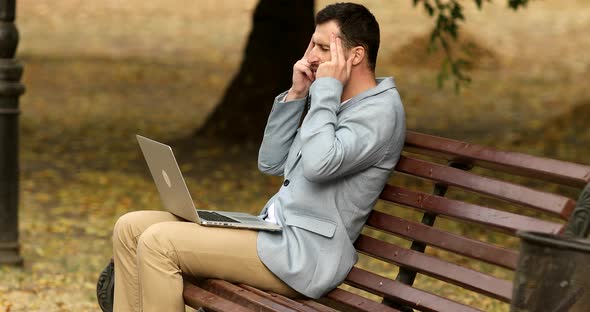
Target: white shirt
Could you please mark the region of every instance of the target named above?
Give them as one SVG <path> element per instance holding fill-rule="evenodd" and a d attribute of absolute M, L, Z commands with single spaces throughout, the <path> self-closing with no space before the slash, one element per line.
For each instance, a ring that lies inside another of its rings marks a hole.
<path fill-rule="evenodd" d="M 276 217 L 274 202 L 272 203 L 271 203 L 267 210 L 267 215 L 265 219 L 263 220 L 270 222 L 275 223 L 273 224 L 278 224 Z M 301 155 L 301 149 L 298 153 L 298 158 L 300 153 Z"/>
<path fill-rule="evenodd" d="M 271 222 L 275 224 L 278 224 L 275 213 L 275 210 L 274 203 L 270 203 L 272 204 L 268 207 L 267 214 L 267 215 L 265 219 L 266 221 Z"/>

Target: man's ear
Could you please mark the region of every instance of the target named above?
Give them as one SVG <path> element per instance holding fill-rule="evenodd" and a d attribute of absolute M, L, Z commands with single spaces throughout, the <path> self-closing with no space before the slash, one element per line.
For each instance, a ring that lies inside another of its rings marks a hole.
<path fill-rule="evenodd" d="M 366 55 L 365 50 L 362 46 L 358 46 L 351 49 L 350 57 L 353 57 L 352 64 L 353 65 L 357 65 L 361 63 L 364 59 Z"/>

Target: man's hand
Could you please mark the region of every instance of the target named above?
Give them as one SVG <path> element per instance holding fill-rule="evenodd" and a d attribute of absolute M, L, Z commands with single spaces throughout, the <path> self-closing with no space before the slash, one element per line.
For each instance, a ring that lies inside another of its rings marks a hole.
<path fill-rule="evenodd" d="M 350 76 L 352 65 L 353 58 L 351 54 L 347 61 L 345 58 L 344 51 L 343 51 L 341 39 L 334 34 L 331 34 L 330 39 L 330 44 L 331 60 L 327 62 L 320 64 L 317 70 L 316 74 L 316 78 L 325 77 L 330 77 L 334 78 L 338 80 L 345 86 Z"/>
<path fill-rule="evenodd" d="M 312 67 L 308 60 L 309 55 L 314 46 L 313 39 L 311 39 L 304 55 L 300 60 L 296 62 L 293 68 L 292 85 L 284 101 L 287 101 L 295 99 L 304 98 L 307 94 L 311 85 L 315 79 L 315 75 L 312 69 Z"/>

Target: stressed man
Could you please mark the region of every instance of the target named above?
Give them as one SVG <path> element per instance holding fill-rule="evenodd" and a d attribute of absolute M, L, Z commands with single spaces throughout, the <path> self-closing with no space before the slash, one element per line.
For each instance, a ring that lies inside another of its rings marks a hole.
<path fill-rule="evenodd" d="M 379 42 L 379 26 L 373 15 L 364 6 L 348 3 L 342 3 L 327 6 L 317 14 L 315 31 L 304 55 L 293 67 L 293 83 L 290 89 L 276 98 L 268 120 L 259 154 L 259 169 L 265 173 L 284 176 L 283 186 L 262 211 L 266 219 L 284 225 L 281 234 L 262 232 L 258 234 L 258 255 L 267 268 L 296 291 L 308 297 L 317 298 L 341 283 L 357 260 L 356 250 L 353 245 L 399 157 L 404 142 L 405 132 L 404 110 L 392 78 L 375 79 L 375 68 Z M 300 128 L 297 127 L 307 102 L 310 106 Z"/>
<path fill-rule="evenodd" d="M 303 56 L 293 67 L 293 80 L 291 88 L 276 98 L 266 126 L 259 154 L 259 169 L 265 173 L 284 176 L 283 184 L 262 210 L 261 217 L 282 227 L 281 232 L 272 232 L 205 227 L 191 222 L 185 222 L 168 212 L 156 211 L 137 211 L 122 216 L 114 226 L 113 240 L 115 278 L 114 307 L 115 312 L 134 311 L 184 311 L 183 291 L 183 274 L 199 278 L 218 278 L 246 284 L 292 297 L 303 296 L 318 298 L 341 283 L 357 260 L 357 254 L 353 245 L 400 155 L 405 134 L 405 124 L 403 107 L 392 78 L 375 78 L 375 68 L 379 42 L 379 26 L 373 15 L 364 6 L 348 3 L 328 5 L 316 15 L 316 30 Z M 307 105 L 307 113 L 301 123 Z"/>

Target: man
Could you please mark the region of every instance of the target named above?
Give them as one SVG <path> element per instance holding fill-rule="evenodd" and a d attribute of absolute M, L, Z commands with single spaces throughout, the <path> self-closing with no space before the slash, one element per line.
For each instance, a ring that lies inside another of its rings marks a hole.
<path fill-rule="evenodd" d="M 262 210 L 262 217 L 283 226 L 282 232 L 271 232 L 204 227 L 194 223 L 184 222 L 167 212 L 155 211 L 142 211 L 125 214 L 116 223 L 113 236 L 115 279 L 114 311 L 118 312 L 129 311 L 184 311 L 182 274 L 205 278 L 218 278 L 246 284 L 292 297 L 301 295 L 318 298 L 341 283 L 358 258 L 353 244 L 399 157 L 403 144 L 405 124 L 403 107 L 392 78 L 376 79 L 374 73 L 379 43 L 379 27 L 373 15 L 364 6 L 342 2 L 324 8 L 316 15 L 316 29 L 304 55 L 293 67 L 293 82 L 290 89 L 276 98 L 270 114 L 259 153 L 259 169 L 265 173 L 284 176 L 284 184 Z M 306 103 L 310 109 L 299 127 Z"/>
<path fill-rule="evenodd" d="M 319 297 L 342 282 L 358 258 L 353 244 L 398 159 L 403 145 L 405 125 L 403 108 L 392 78 L 376 80 L 374 72 L 379 44 L 379 27 L 373 15 L 361 5 L 346 3 L 327 6 L 317 14 L 315 32 L 304 56 L 294 66 L 292 88 L 276 98 L 265 131 L 259 154 L 259 169 L 266 173 L 285 176 L 283 186 L 269 202 L 262 214 L 284 226 L 281 234 L 261 232 L 258 236 L 258 254 L 263 263 L 275 274 L 298 292 L 313 298 Z M 305 103 L 309 100 L 310 108 L 300 128 L 297 128 Z"/>

